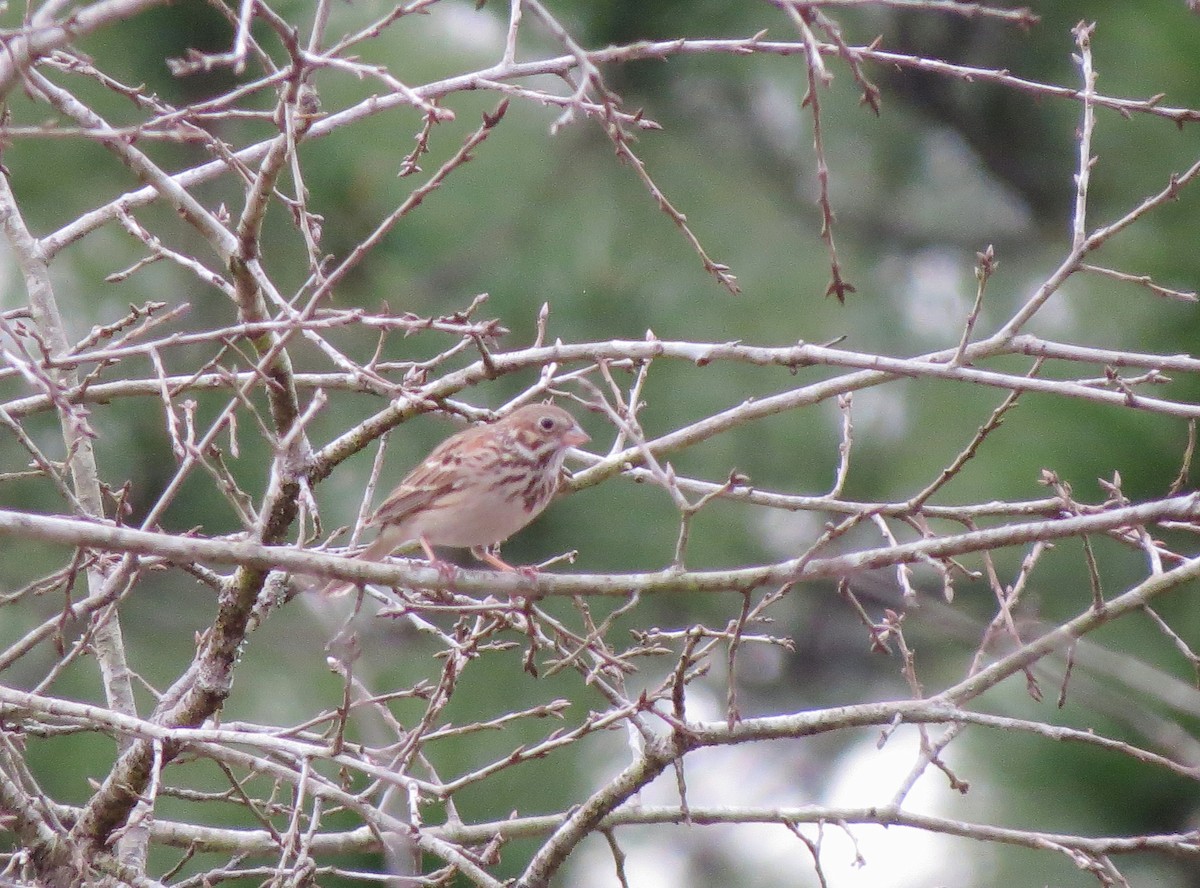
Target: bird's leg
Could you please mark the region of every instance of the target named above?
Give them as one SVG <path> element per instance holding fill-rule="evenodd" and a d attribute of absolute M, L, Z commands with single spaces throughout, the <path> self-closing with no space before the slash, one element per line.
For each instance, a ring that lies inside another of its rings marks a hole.
<path fill-rule="evenodd" d="M 478 560 L 482 561 L 495 568 L 502 571 L 512 572 L 518 569 L 506 562 L 488 547 L 484 546 L 477 546 L 470 549 L 471 554 Z"/>
<path fill-rule="evenodd" d="M 514 567 L 503 560 L 497 553 L 492 551 L 487 547 L 475 547 L 470 550 L 473 556 L 497 569 L 508 572 L 516 572 L 528 579 L 533 579 L 538 573 L 537 568 L 532 566 L 524 566 Z"/>
<path fill-rule="evenodd" d="M 422 535 L 419 539 L 419 543 L 431 566 L 437 570 L 439 574 L 446 583 L 452 584 L 456 578 L 457 574 L 457 568 L 452 564 L 441 559 L 437 556 L 427 538 Z"/>

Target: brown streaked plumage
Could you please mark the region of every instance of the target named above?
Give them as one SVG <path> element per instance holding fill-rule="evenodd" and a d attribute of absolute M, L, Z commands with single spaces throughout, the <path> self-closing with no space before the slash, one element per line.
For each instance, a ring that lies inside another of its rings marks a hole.
<path fill-rule="evenodd" d="M 417 540 L 430 561 L 439 564 L 432 547 L 470 548 L 476 556 L 499 569 L 514 569 L 484 548 L 501 542 L 527 525 L 547 507 L 557 489 L 566 450 L 591 440 L 569 413 L 555 405 L 540 404 L 521 407 L 494 423 L 467 428 L 446 439 L 406 476 L 380 506 L 367 524 L 380 528 L 377 538 L 357 557 L 372 561 L 381 560 L 404 544 Z M 354 584 L 333 580 L 323 589 L 327 595 L 340 595 L 354 588 Z"/>

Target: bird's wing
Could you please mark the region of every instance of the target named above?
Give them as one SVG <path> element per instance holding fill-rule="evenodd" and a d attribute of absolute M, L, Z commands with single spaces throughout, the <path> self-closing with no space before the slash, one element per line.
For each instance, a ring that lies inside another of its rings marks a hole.
<path fill-rule="evenodd" d="M 462 468 L 464 462 L 472 462 L 478 438 L 484 427 L 472 427 L 445 441 L 407 475 L 377 510 L 368 523 L 375 526 L 401 522 L 414 513 L 424 509 L 440 498 L 462 486 L 465 480 Z"/>
<path fill-rule="evenodd" d="M 426 508 L 446 493 L 453 489 L 453 484 L 447 479 L 430 478 L 427 483 L 414 482 L 411 475 L 381 504 L 367 524 L 375 526 L 399 523 L 411 515 Z"/>

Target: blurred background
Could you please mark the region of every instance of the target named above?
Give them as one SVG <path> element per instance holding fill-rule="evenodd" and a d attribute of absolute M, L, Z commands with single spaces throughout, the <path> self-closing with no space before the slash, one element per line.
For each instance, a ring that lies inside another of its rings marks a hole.
<path fill-rule="evenodd" d="M 579 120 L 551 136 L 558 110 L 518 100 L 477 156 L 390 234 L 334 295 L 336 306 L 448 315 L 488 292 L 481 312 L 511 330 L 500 348 L 529 344 L 542 303 L 551 304 L 548 333 L 567 342 L 642 337 L 780 345 L 838 340 L 849 350 L 906 356 L 956 345 L 974 297 L 976 253 L 994 244 L 998 264 L 977 329 L 988 335 L 1048 276 L 1069 249 L 1079 104 L 877 64 L 865 69 L 882 91 L 881 115 L 869 111 L 844 63 L 827 59 L 835 80 L 820 98 L 842 273 L 857 290 L 844 304 L 824 296 L 830 265 L 822 242 L 805 68 L 800 57 L 693 55 L 605 68 L 608 86 L 664 129 L 641 133 L 634 149 L 715 260 L 730 265 L 744 292 L 733 298 L 712 279 L 594 122 Z M 1031 5 L 1042 21 L 1031 28 L 925 10 L 829 7 L 848 43 L 916 54 L 1072 87 L 1080 83 L 1071 29 L 1081 18 L 1098 22 L 1093 53 L 1103 94 L 1200 107 L 1200 20 L 1182 3 L 1060 2 Z M 970 792 L 960 795 L 932 770 L 911 797 L 914 809 L 976 821 L 1096 835 L 1180 831 L 1198 827 L 1195 781 L 1090 749 L 968 730 L 945 755 Z M 1097 480 L 1118 474 L 1131 500 L 1162 494 L 1178 472 L 1188 433 L 1184 421 L 1029 394 L 936 503 L 1038 499 L 1041 469 L 1052 469 L 1085 501 L 1105 499 Z M 1181 756 L 1193 751 L 1200 707 L 1191 666 L 1148 621 L 1124 620 L 1084 646 L 1066 705 L 1054 711 L 1062 661 L 1040 665 L 1046 700 L 1037 703 L 1012 681 L 985 698 L 992 711 L 1083 727 Z M 830 584 L 798 588 L 773 610 L 772 634 L 792 637 L 795 651 L 745 647 L 740 668 L 744 716 L 910 696 L 897 657 L 872 653 L 866 632 Z M 703 753 L 687 760 L 692 804 L 869 804 L 887 801 L 913 761 L 916 735 L 899 732 L 881 751 L 869 731 Z M 856 393 L 848 499 L 902 501 L 932 482 L 1004 398 L 1001 390 L 911 381 Z M 823 862 L 830 886 L 1091 885 L 1096 879 L 1061 856 L 894 830 L 855 829 L 859 853 L 827 826 Z M 678 515 L 662 489 L 617 479 L 563 499 L 504 548 L 507 560 L 528 564 L 574 548 L 581 572 L 655 570 L 672 559 Z M 421 181 L 395 177 L 422 119 L 415 110 L 375 115 L 302 148 L 312 209 L 325 217 L 323 249 L 342 258 Z M 816 885 L 808 851 L 781 827 L 622 831 L 632 884 L 643 886 Z M 103 279 L 140 259 L 144 247 L 111 224 L 69 247 L 51 269 L 75 339 L 150 299 L 192 306 L 175 328 L 200 330 L 234 321 L 231 304 L 176 267 L 160 262 L 116 284 Z M 246 650 L 224 718 L 288 725 L 339 703 L 342 683 L 325 668 L 325 647 L 339 616 L 299 599 L 258 630 Z M 842 415 L 828 403 L 756 423 L 670 457 L 679 474 L 721 481 L 735 468 L 769 491 L 821 495 L 833 485 Z M 1058 340 L 1164 354 L 1193 352 L 1198 310 L 1101 277 L 1075 277 L 1037 318 L 1033 332 Z M 179 105 L 230 88 L 226 73 L 173 78 L 163 59 L 229 47 L 225 18 L 200 3 L 161 7 L 81 42 L 103 71 Z M 686 36 L 796 38 L 784 15 L 762 3 L 556 0 L 552 8 L 584 47 Z M 76 138 L 27 138 L 5 147 L 3 161 L 34 234 L 46 234 L 138 183 L 102 146 Z M 361 46 L 361 54 L 415 85 L 492 64 L 504 46 L 507 4 L 440 3 Z M 1197 158 L 1196 126 L 1098 111 L 1089 223 L 1118 218 Z M 833 375 L 829 368 L 775 369 L 657 362 L 649 376 L 641 419 L 651 437 L 741 402 Z M 183 670 L 213 612 L 212 594 L 182 572 L 154 574 L 123 611 L 131 662 L 159 690 Z M 616 771 L 629 757 L 624 734 L 614 734 L 539 764 L 535 785 L 520 768 L 458 801 L 466 821 L 559 810 Z M 687 564 L 698 569 L 791 558 L 809 546 L 829 516 L 715 502 L 696 518 Z M 948 606 L 932 573 L 915 575 L 929 597 L 904 617 L 927 691 L 961 677 L 996 606 L 986 584 L 962 582 Z M 130 484 L 134 521 L 175 470 L 158 402 L 131 399 L 92 411 L 104 480 Z M 1096 261 L 1185 291 L 1197 286 L 1196 193 L 1189 191 L 1106 245 Z M 572 678 L 530 679 L 514 650 L 506 668 L 471 672 L 447 719 L 462 722 L 564 696 L 583 708 L 598 704 Z M 112 760 L 110 740 L 71 734 L 29 748 L 41 784 L 63 802 L 81 802 Z M 1085 609 L 1090 595 L 1081 547 L 1074 540 L 1044 558 L 1019 617 L 1053 623 Z M 389 621 L 361 621 L 362 673 L 375 689 L 408 686 L 430 669 L 420 644 Z M 621 628 L 721 626 L 739 613 L 738 596 L 645 598 Z M 171 531 L 235 532 L 240 525 L 206 478 L 197 475 L 162 524 Z M 316 492 L 326 530 L 352 522 L 371 468 L 371 450 L 346 461 Z M 268 269 L 285 293 L 306 279 L 305 253 L 289 217 L 274 206 L 264 238 Z M 440 767 L 453 774 L 551 729 L 531 723 L 442 745 Z M 425 174 L 452 154 L 498 97 L 483 90 L 447 98 L 458 119 L 434 128 Z M 453 426 L 423 417 L 393 435 L 380 487 L 387 490 Z M 319 447 L 386 404 L 376 397 L 337 391 L 309 431 Z M 63 551 L 7 541 L 0 577 L 10 590 L 61 563 Z M 1148 855 L 1120 861 L 1133 885 L 1200 886 L 1191 864 Z M 1104 539 L 1094 543 L 1110 595 L 1145 576 L 1143 557 Z M 607 849 L 597 842 L 577 853 L 561 885 L 617 885 Z M 325 111 L 339 110 L 379 88 L 331 70 L 314 79 Z M 36 511 L 60 509 L 45 481 L 15 479 L 0 485 L 0 506 Z M 232 469 L 250 493 L 261 495 L 269 462 L 262 439 L 246 433 Z M 142 223 L 182 252 L 205 252 L 167 206 L 138 210 Z M 0 644 L 9 645 L 62 604 L 51 599 L 3 612 Z M 725 678 L 717 668 L 690 695 L 693 719 L 723 719 Z M 114 124 L 142 118 L 126 100 L 77 78 L 70 84 Z M 452 345 L 448 336 L 390 337 L 383 360 L 420 360 Z M 1200 643 L 1194 591 L 1165 600 L 1161 612 L 1179 636 Z M 533 372 L 482 385 L 463 396 L 480 407 L 498 407 L 536 379 Z M 864 577 L 856 587 L 872 614 L 901 604 L 892 574 Z M 387 11 L 376 2 L 333 5 L 331 35 L 360 28 Z M 99 694 L 94 664 L 81 662 L 61 676 L 54 691 L 79 700 Z M 20 660 L 3 681 L 28 688 L 48 672 L 56 653 L 45 647 Z M 204 161 L 202 147 L 154 143 L 145 150 L 172 171 Z M 241 184 L 226 177 L 195 190 L 202 202 L 240 212 Z M 373 332 L 348 329 L 329 338 L 363 360 L 376 345 Z M 20 274 L 2 251 L 5 311 L 25 303 Z M 16 92 L 9 103 L 14 124 L 39 124 L 48 110 Z M 272 134 L 270 121 L 224 122 L 235 145 Z M 559 54 L 555 43 L 526 26 L 519 58 Z M 298 370 L 329 371 L 325 358 L 298 341 L 292 355 Z M 58 422 L 48 413 L 25 423 L 53 451 Z M 582 416 L 601 454 L 613 437 L 601 416 Z M 28 456 L 5 438 L 0 471 L 19 472 Z M 1197 380 L 1181 376 L 1166 390 L 1173 399 L 1195 400 Z M 222 409 L 224 394 L 194 394 L 201 420 Z M 1011 583 L 1023 550 L 998 556 L 1000 576 Z M 306 5 L 284 1 L 278 13 L 307 28 Z M 846 550 L 881 544 L 866 531 L 838 542 Z M 220 776 L 185 763 L 197 785 L 221 786 Z M 642 799 L 672 804 L 674 776 Z M 634 680 L 654 687 L 663 677 L 652 660 Z M 196 357 L 183 349 L 168 358 L 180 372 Z M 1030 363 L 1009 359 L 993 366 L 1023 373 Z M 513 866 L 535 846 L 512 843 Z M 229 823 L 250 825 L 244 812 L 230 806 Z M 186 802 L 163 798 L 160 817 Z"/>

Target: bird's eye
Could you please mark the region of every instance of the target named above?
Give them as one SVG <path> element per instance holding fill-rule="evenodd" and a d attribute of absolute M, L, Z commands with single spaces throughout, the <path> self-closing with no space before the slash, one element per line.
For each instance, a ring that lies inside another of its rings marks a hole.
<path fill-rule="evenodd" d="M 552 417 L 546 416 L 539 421 L 539 426 L 543 431 L 548 432 L 554 429 L 555 425 L 555 421 Z"/>

